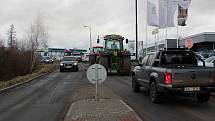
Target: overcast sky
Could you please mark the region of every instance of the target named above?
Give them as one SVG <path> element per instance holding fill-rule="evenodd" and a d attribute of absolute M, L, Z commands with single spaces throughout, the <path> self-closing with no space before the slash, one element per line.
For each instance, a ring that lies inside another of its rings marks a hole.
<path fill-rule="evenodd" d="M 89 29 L 83 27 L 83 25 L 88 25 L 92 27 L 93 41 L 95 42 L 98 35 L 103 36 L 107 34 L 119 34 L 131 40 L 135 40 L 135 5 L 134 0 L 0 0 L 0 38 L 6 38 L 6 33 L 10 25 L 14 24 L 17 34 L 17 38 L 20 39 L 24 36 L 30 25 L 39 13 L 43 16 L 45 24 L 48 28 L 50 37 L 49 40 L 49 47 L 74 48 L 88 48 L 89 44 Z M 187 23 L 187 27 L 179 27 L 179 36 L 183 37 L 194 34 L 204 32 L 211 32 L 215 31 L 215 0 L 192 0 L 191 5 L 189 9 L 189 14 Z M 139 2 L 138 8 L 139 20 L 139 40 L 145 41 L 146 15 L 146 0 L 138 0 Z M 172 38 L 176 37 L 176 28 L 168 29 L 168 37 Z M 149 38 L 149 43 L 153 43 L 153 37 L 151 34 L 152 28 L 150 27 L 148 28 Z M 165 34 L 165 30 L 160 30 L 160 39 L 164 39 Z"/>

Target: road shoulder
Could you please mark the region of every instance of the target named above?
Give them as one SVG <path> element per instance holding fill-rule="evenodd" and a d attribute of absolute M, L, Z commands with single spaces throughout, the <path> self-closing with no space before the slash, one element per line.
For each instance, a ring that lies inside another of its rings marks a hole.
<path fill-rule="evenodd" d="M 1 93 L 5 92 L 9 90 L 17 87 L 30 82 L 38 78 L 46 75 L 55 71 L 57 67 L 56 64 L 55 66 L 47 68 L 48 69 L 42 69 L 37 72 L 23 76 L 19 77 L 17 77 L 8 81 L 4 82 L 3 81 L 0 85 L 0 93 Z"/>

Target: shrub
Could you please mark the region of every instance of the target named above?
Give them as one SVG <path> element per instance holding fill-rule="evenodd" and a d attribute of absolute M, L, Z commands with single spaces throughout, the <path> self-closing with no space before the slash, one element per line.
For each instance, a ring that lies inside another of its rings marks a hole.
<path fill-rule="evenodd" d="M 8 48 L 1 46 L 0 49 L 0 81 L 5 81 L 13 78 L 17 76 L 22 76 L 30 73 L 31 71 L 29 67 L 30 67 L 30 63 L 31 51 L 28 51 L 20 50 L 16 48 Z M 38 64 L 40 63 L 35 63 Z"/>

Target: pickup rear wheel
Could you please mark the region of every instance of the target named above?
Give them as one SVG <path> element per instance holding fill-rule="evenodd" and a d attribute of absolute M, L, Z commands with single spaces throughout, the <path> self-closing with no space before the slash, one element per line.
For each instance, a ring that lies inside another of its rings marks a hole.
<path fill-rule="evenodd" d="M 210 93 L 205 93 L 201 94 L 197 94 L 196 97 L 198 102 L 200 103 L 204 103 L 208 102 L 208 101 L 210 98 Z"/>
<path fill-rule="evenodd" d="M 160 97 L 160 93 L 158 92 L 157 87 L 155 82 L 151 82 L 150 85 L 150 97 L 152 102 L 155 103 L 159 103 L 161 101 Z"/>
<path fill-rule="evenodd" d="M 132 88 L 134 92 L 139 92 L 140 90 L 140 86 L 137 82 L 135 75 L 132 75 Z"/>

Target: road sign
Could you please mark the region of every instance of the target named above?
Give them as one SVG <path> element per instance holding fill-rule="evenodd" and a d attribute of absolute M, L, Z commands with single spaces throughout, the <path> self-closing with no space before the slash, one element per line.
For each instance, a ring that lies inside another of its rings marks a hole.
<path fill-rule="evenodd" d="M 105 67 L 99 64 L 94 64 L 88 68 L 87 73 L 87 77 L 90 82 L 94 84 L 96 84 L 96 82 L 97 80 L 99 84 L 100 83 L 104 82 L 107 76 L 107 72 L 105 68 L 103 68 Z"/>
<path fill-rule="evenodd" d="M 95 100 L 98 100 L 98 83 L 101 83 L 105 81 L 107 77 L 107 72 L 106 70 L 102 65 L 98 64 L 94 64 L 90 66 L 87 71 L 87 77 L 90 82 L 94 84 L 96 84 L 96 89 Z"/>

